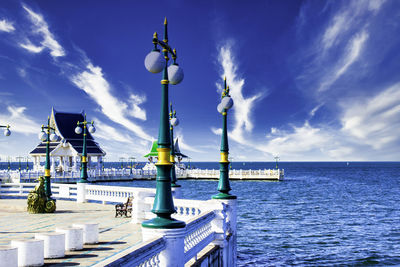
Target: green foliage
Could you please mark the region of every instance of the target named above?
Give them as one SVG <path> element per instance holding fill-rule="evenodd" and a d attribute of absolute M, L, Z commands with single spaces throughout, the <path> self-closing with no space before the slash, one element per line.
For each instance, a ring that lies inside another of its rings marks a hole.
<path fill-rule="evenodd" d="M 53 213 L 56 209 L 56 204 L 54 200 L 46 198 L 44 187 L 44 179 L 41 175 L 38 180 L 39 182 L 35 187 L 28 195 L 27 202 L 28 206 L 27 209 L 29 213 L 37 214 L 38 213 Z"/>

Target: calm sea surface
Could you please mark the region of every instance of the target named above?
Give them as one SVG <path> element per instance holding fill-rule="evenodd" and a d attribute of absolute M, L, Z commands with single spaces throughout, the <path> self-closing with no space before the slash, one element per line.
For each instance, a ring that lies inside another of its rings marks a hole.
<path fill-rule="evenodd" d="M 252 181 L 231 181 L 232 193 L 238 196 L 238 262 L 240 266 L 284 266 L 289 265 L 326 266 L 341 265 L 350 266 L 367 265 L 400 265 L 400 163 L 352 162 L 348 165 L 344 162 L 326 163 L 289 163 L 281 162 L 278 167 L 284 168 L 286 173 L 284 181 L 276 182 Z M 189 181 L 178 181 L 182 186 L 184 198 L 207 199 L 216 193 L 217 181 Z M 233 169 L 254 169 L 273 168 L 275 163 L 249 163 L 233 162 Z M 136 181 L 123 183 L 111 183 L 115 185 L 146 187 L 155 187 L 155 181 Z M 191 163 L 197 167 L 205 169 L 219 168 L 217 163 Z"/>

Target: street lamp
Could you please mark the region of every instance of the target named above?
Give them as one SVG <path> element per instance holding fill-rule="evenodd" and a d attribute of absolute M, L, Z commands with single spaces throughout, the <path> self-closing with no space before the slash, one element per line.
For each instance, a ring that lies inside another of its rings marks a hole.
<path fill-rule="evenodd" d="M 0 124 L 0 128 L 5 128 L 4 133 L 5 136 L 9 136 L 11 135 L 11 131 L 9 130 L 10 126 L 8 125 L 5 126 L 1 125 Z M 10 169 L 10 161 L 8 164 L 8 172 Z"/>
<path fill-rule="evenodd" d="M 18 160 L 18 171 L 21 172 L 21 159 L 25 159 L 23 158 L 25 157 L 19 156 L 15 158 Z"/>
<path fill-rule="evenodd" d="M 275 156 L 274 158 L 276 162 L 276 169 L 278 169 L 278 162 L 280 159 L 280 157 L 279 156 Z"/>
<path fill-rule="evenodd" d="M 172 103 L 170 103 L 170 111 L 169 115 L 170 121 L 170 126 L 171 146 L 171 153 L 170 160 L 172 164 L 171 173 L 171 187 L 181 187 L 181 185 L 176 184 L 177 180 L 176 176 L 175 161 L 175 154 L 174 143 L 173 128 L 178 125 L 179 125 L 179 121 L 177 117 L 176 119 L 176 111 L 172 109 Z"/>
<path fill-rule="evenodd" d="M 130 173 L 132 176 L 133 172 L 133 162 L 135 161 L 136 164 L 136 158 L 134 157 L 129 157 L 130 163 Z"/>
<path fill-rule="evenodd" d="M 124 157 L 121 157 L 119 158 L 120 164 L 121 171 L 124 167 L 124 162 L 125 158 Z"/>
<path fill-rule="evenodd" d="M 162 41 L 158 39 L 157 33 L 154 33 L 153 38 L 154 49 L 145 57 L 145 67 L 149 72 L 156 73 L 163 71 L 163 77 L 161 81 L 162 87 L 162 95 L 158 141 L 158 161 L 156 164 L 157 169 L 156 188 L 156 193 L 152 212 L 158 216 L 156 218 L 143 222 L 141 226 L 148 228 L 161 228 L 168 229 L 185 227 L 185 223 L 171 218 L 171 214 L 176 212 L 173 201 L 171 189 L 171 169 L 173 165 L 170 161 L 171 141 L 170 137 L 168 111 L 168 83 L 177 84 L 181 82 L 183 78 L 183 70 L 176 62 L 177 55 L 176 50 L 171 48 L 168 43 L 167 21 L 165 17 L 164 26 L 164 38 Z M 168 66 L 169 55 L 170 53 L 174 62 Z M 162 47 L 163 54 L 161 54 L 158 45 Z"/>
<path fill-rule="evenodd" d="M 94 126 L 94 122 L 93 121 L 89 122 L 86 120 L 86 113 L 84 116 L 84 121 L 82 122 L 77 121 L 77 126 L 75 129 L 75 133 L 79 135 L 83 132 L 83 144 L 81 160 L 81 178 L 79 182 L 80 183 L 88 183 L 87 164 L 88 163 L 87 158 L 87 147 L 86 143 L 87 135 L 87 124 L 90 124 L 89 128 L 89 132 L 91 133 L 95 133 L 96 129 Z M 82 124 L 83 128 L 83 131 L 81 127 L 80 127 Z"/>
<path fill-rule="evenodd" d="M 28 172 L 29 168 L 29 158 L 27 155 L 26 160 L 26 169 Z"/>
<path fill-rule="evenodd" d="M 51 191 L 50 180 L 51 175 L 50 172 L 50 141 L 57 141 L 59 137 L 57 135 L 55 132 L 55 128 L 51 127 L 50 124 L 50 117 L 48 117 L 47 126 L 43 125 L 42 124 L 41 131 L 39 134 L 39 138 L 42 142 L 46 142 L 46 156 L 44 182 L 44 187 L 45 193 L 47 200 L 50 200 L 52 195 Z"/>
<path fill-rule="evenodd" d="M 211 197 L 214 199 L 236 199 L 236 196 L 229 194 L 229 192 L 231 189 L 229 182 L 229 162 L 228 158 L 229 152 L 228 140 L 227 127 L 227 113 L 229 109 L 233 106 L 233 101 L 229 94 L 229 87 L 227 87 L 226 78 L 224 78 L 224 89 L 222 93 L 221 100 L 220 104 L 217 107 L 218 112 L 222 114 L 223 118 L 223 124 L 221 140 L 221 145 L 220 152 L 221 150 L 220 171 L 220 176 L 218 185 L 218 189 L 219 193 Z"/>

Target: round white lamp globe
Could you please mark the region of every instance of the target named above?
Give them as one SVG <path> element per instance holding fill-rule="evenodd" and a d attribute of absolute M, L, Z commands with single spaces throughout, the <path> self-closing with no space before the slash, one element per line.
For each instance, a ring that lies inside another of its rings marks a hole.
<path fill-rule="evenodd" d="M 82 128 L 78 126 L 75 128 L 75 133 L 77 134 L 81 134 L 82 132 Z"/>
<path fill-rule="evenodd" d="M 222 103 L 219 103 L 217 107 L 218 112 L 221 113 L 225 110 L 224 109 L 222 105 Z"/>
<path fill-rule="evenodd" d="M 11 132 L 7 127 L 4 131 L 4 135 L 6 136 L 10 136 L 11 134 Z"/>
<path fill-rule="evenodd" d="M 47 139 L 47 134 L 43 131 L 41 132 L 40 132 L 38 136 L 41 141 L 46 141 Z"/>
<path fill-rule="evenodd" d="M 184 76 L 183 70 L 179 65 L 173 64 L 168 67 L 168 78 L 170 83 L 174 85 L 178 84 L 183 80 Z"/>
<path fill-rule="evenodd" d="M 166 61 L 163 55 L 158 51 L 151 51 L 146 57 L 144 62 L 147 70 L 152 73 L 158 73 L 160 72 L 164 69 L 166 65 Z"/>
<path fill-rule="evenodd" d="M 225 97 L 221 100 L 221 104 L 224 109 L 230 109 L 233 105 L 233 101 L 231 97 L 227 96 Z"/>
<path fill-rule="evenodd" d="M 178 126 L 179 124 L 179 120 L 176 118 L 172 118 L 170 121 L 171 125 L 174 126 Z"/>
<path fill-rule="evenodd" d="M 89 128 L 89 132 L 91 133 L 95 133 L 96 131 L 96 129 L 92 124 Z"/>
<path fill-rule="evenodd" d="M 50 141 L 54 142 L 57 141 L 58 141 L 58 135 L 56 133 L 52 133 L 50 136 Z"/>

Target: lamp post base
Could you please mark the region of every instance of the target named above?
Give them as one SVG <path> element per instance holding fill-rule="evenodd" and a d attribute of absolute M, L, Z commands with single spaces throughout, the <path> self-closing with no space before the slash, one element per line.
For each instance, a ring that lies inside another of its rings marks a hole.
<path fill-rule="evenodd" d="M 230 193 L 225 193 L 221 192 L 217 194 L 212 196 L 212 199 L 237 199 L 237 197 L 233 195 L 228 194 Z"/>
<path fill-rule="evenodd" d="M 88 183 L 90 182 L 86 179 L 82 178 L 77 182 L 80 183 Z"/>
<path fill-rule="evenodd" d="M 171 229 L 184 228 L 186 224 L 184 223 L 186 222 L 176 220 L 172 218 L 167 218 L 158 217 L 142 222 L 142 227 L 149 228 L 167 229 Z"/>

